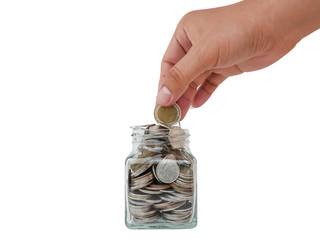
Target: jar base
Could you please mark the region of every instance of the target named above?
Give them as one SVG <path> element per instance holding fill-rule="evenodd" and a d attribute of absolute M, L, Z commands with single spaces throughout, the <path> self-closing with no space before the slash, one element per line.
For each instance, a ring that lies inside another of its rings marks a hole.
<path fill-rule="evenodd" d="M 197 225 L 197 219 L 195 216 L 192 221 L 188 223 L 170 223 L 163 221 L 164 222 L 150 223 L 130 223 L 126 221 L 125 222 L 127 228 L 132 229 L 191 229 L 196 227 Z"/>

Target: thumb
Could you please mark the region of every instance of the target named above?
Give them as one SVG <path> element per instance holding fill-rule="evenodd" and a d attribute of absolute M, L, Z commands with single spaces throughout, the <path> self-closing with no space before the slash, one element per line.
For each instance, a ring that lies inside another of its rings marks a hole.
<path fill-rule="evenodd" d="M 195 47 L 196 46 L 192 46 L 188 52 L 173 66 L 171 68 L 166 75 L 162 83 L 159 87 L 157 98 L 157 103 L 163 106 L 169 106 L 175 103 L 183 94 L 187 89 L 190 83 L 198 76 L 206 70 L 205 66 L 199 62 L 200 58 L 199 53 Z"/>

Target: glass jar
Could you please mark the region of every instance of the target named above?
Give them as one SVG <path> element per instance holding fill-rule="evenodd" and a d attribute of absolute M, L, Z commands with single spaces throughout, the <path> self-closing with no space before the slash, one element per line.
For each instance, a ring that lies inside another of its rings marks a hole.
<path fill-rule="evenodd" d="M 125 163 L 126 187 L 125 191 L 126 201 L 125 222 L 127 227 L 133 229 L 166 228 L 194 228 L 197 224 L 197 194 L 196 171 L 196 161 L 189 148 L 189 130 L 178 127 L 166 128 L 159 125 L 147 125 L 143 126 L 138 126 L 133 128 L 132 138 L 133 148 Z"/>

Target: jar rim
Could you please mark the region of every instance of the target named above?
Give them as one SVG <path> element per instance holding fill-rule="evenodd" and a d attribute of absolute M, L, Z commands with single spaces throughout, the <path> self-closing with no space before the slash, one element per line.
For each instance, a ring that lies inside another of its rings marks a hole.
<path fill-rule="evenodd" d="M 153 124 L 155 125 L 141 125 L 133 127 L 132 126 L 133 130 L 131 135 L 133 139 L 133 142 L 146 143 L 150 144 L 151 142 L 156 144 L 160 144 L 167 141 L 172 142 L 183 142 L 188 143 L 190 134 L 188 129 L 184 129 L 179 127 L 180 126 L 174 126 L 170 128 L 167 128 L 159 125 Z"/>
<path fill-rule="evenodd" d="M 174 126 L 170 128 L 164 127 L 160 125 L 152 124 L 148 125 L 143 125 L 133 126 L 129 127 L 132 128 L 132 134 L 144 135 L 149 134 L 163 134 L 167 133 L 169 135 L 173 135 L 171 134 L 178 135 L 183 135 L 190 136 L 189 131 L 188 129 L 179 127 L 180 126 Z M 153 129 L 155 128 L 151 129 L 149 128 L 155 126 L 157 126 L 161 128 Z"/>

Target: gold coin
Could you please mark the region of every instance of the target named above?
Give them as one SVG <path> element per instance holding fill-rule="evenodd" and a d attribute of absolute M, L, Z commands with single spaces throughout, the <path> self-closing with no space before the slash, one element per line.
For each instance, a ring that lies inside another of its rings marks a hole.
<path fill-rule="evenodd" d="M 160 125 L 164 125 L 165 126 L 170 127 L 175 124 L 179 122 L 181 117 L 181 111 L 179 106 L 176 103 L 168 107 L 158 105 L 155 107 L 154 114 L 155 119 Z"/>

